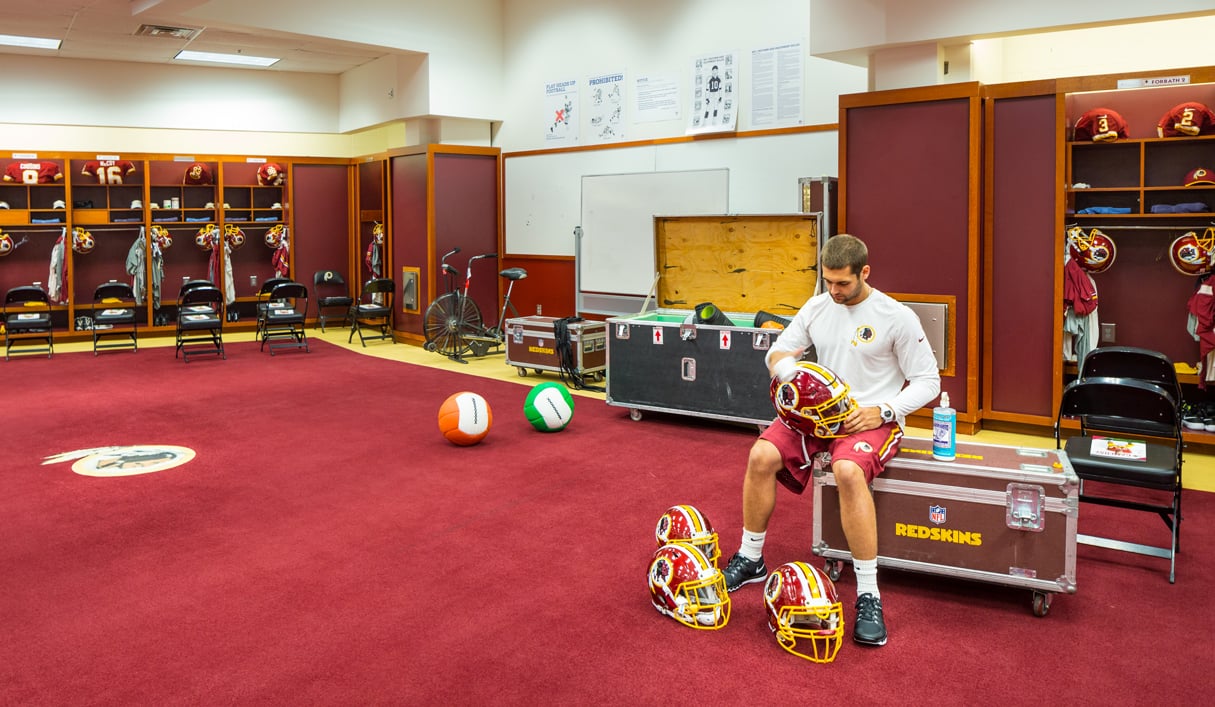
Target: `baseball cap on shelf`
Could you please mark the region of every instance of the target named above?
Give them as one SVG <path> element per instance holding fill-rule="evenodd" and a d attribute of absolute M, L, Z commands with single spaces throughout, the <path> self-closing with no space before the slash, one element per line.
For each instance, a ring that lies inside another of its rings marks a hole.
<path fill-rule="evenodd" d="M 1184 183 L 1186 187 L 1202 184 L 1215 185 L 1215 171 L 1204 167 L 1200 167 L 1192 170 L 1186 174 Z"/>
<path fill-rule="evenodd" d="M 0 201 L 0 209 L 10 209 L 10 205 L 5 201 Z"/>
<path fill-rule="evenodd" d="M 64 200 L 54 200 L 52 209 L 66 209 L 66 204 Z"/>
<path fill-rule="evenodd" d="M 130 209 L 142 209 L 142 203 L 140 199 L 136 199 L 131 202 Z"/>
<path fill-rule="evenodd" d="M 1160 120 L 1157 127 L 1158 137 L 1196 136 L 1211 132 L 1215 127 L 1215 114 L 1204 104 L 1191 101 L 1178 104 L 1168 111 Z"/>
<path fill-rule="evenodd" d="M 1128 125 L 1121 115 L 1109 108 L 1094 108 L 1083 113 L 1075 124 L 1074 141 L 1089 140 L 1096 142 L 1114 141 L 1120 138 L 1127 138 Z"/>

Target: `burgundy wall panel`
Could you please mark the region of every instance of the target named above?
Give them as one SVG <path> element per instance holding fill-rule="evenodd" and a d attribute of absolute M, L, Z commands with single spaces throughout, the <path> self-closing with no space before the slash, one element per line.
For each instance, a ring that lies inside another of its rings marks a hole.
<path fill-rule="evenodd" d="M 954 408 L 966 413 L 968 353 L 965 346 L 974 323 L 969 319 L 967 285 L 981 273 L 969 271 L 970 236 L 969 229 L 969 103 L 967 99 L 947 100 L 851 108 L 847 110 L 846 181 L 846 229 L 870 247 L 871 284 L 883 292 L 914 294 L 951 295 L 956 297 L 955 377 L 942 377 L 942 388 L 949 392 Z"/>
<path fill-rule="evenodd" d="M 428 191 L 427 157 L 426 153 L 420 153 L 391 158 L 392 188 L 391 198 L 392 208 L 392 238 L 394 277 L 399 275 L 402 267 L 419 267 L 421 275 L 419 306 L 423 313 L 431 300 L 427 294 L 431 285 L 433 268 L 428 264 L 427 195 Z M 394 326 L 398 330 L 422 334 L 422 318 L 420 314 L 404 314 L 398 306 Z M 364 233 L 360 253 L 366 248 L 368 235 Z"/>
<path fill-rule="evenodd" d="M 561 318 L 574 316 L 576 312 L 574 258 L 560 258 L 536 256 L 513 255 L 503 260 L 502 267 L 521 267 L 528 271 L 528 278 L 517 282 L 512 293 L 512 300 L 522 317 L 536 314 L 538 305 L 543 315 Z"/>
<path fill-rule="evenodd" d="M 1055 204 L 1058 187 L 1055 174 L 1056 152 L 1055 96 L 993 100 L 994 136 L 990 149 L 993 172 L 993 216 L 991 286 L 991 400 L 985 402 L 989 410 L 1053 417 L 1054 313 L 1060 305 L 1054 298 L 1055 271 L 1053 265 L 1061 256 L 1061 239 L 1055 227 Z"/>
<path fill-rule="evenodd" d="M 469 257 L 498 251 L 498 163 L 495 155 L 478 155 L 437 153 L 434 157 L 433 191 L 435 255 L 434 272 L 438 273 L 438 258 L 455 246 L 461 247 L 461 252 L 449 260 L 463 275 Z M 488 327 L 498 320 L 498 272 L 502 269 L 496 259 L 483 259 L 474 263 L 470 296 L 481 308 L 484 321 Z"/>
<path fill-rule="evenodd" d="M 349 234 L 348 216 L 351 206 L 348 191 L 348 174 L 350 168 L 344 165 L 313 165 L 296 163 L 293 168 L 293 202 L 289 205 L 294 211 L 294 229 L 292 240 L 295 279 L 307 285 L 311 292 L 313 275 L 317 270 L 331 269 L 347 273 Z M 259 248 L 269 254 L 270 250 L 258 242 L 245 247 Z"/>

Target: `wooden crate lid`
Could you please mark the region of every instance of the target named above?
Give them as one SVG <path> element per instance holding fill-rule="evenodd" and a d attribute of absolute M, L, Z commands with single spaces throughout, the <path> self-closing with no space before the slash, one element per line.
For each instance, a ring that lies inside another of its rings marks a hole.
<path fill-rule="evenodd" d="M 818 214 L 790 214 L 786 215 L 750 215 L 659 217 L 655 218 L 656 262 L 660 276 L 657 287 L 657 307 L 690 310 L 700 302 L 711 302 L 724 312 L 754 312 L 763 310 L 791 317 L 813 293 L 818 279 Z"/>

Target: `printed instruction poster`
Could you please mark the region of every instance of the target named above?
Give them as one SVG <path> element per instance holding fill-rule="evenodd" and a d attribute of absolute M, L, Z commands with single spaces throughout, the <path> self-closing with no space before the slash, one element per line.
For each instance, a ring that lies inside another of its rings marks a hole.
<path fill-rule="evenodd" d="M 678 77 L 672 74 L 642 75 L 635 79 L 633 96 L 635 101 L 633 117 L 635 123 L 656 122 L 667 120 L 678 120 L 680 116 L 680 83 Z"/>
<path fill-rule="evenodd" d="M 798 125 L 802 124 L 803 82 L 804 65 L 801 42 L 792 42 L 782 45 L 757 49 L 751 52 L 751 128 L 766 128 Z"/>
<path fill-rule="evenodd" d="M 576 111 L 578 100 L 577 81 L 573 79 L 545 83 L 545 105 L 547 115 L 545 129 L 545 141 L 550 144 L 565 144 L 577 142 L 579 132 Z"/>
<path fill-rule="evenodd" d="M 688 134 L 735 131 L 737 122 L 737 101 L 739 89 L 738 72 L 738 52 L 705 55 L 693 59 L 693 71 Z"/>
<path fill-rule="evenodd" d="M 625 82 L 623 71 L 589 77 L 587 86 L 588 96 L 586 112 L 589 118 L 589 131 L 588 138 L 605 142 L 624 139 L 624 133 Z"/>

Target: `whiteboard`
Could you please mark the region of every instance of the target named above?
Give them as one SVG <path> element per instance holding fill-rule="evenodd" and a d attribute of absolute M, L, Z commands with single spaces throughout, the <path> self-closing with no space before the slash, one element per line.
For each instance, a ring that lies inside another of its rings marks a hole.
<path fill-rule="evenodd" d="M 729 186 L 729 169 L 722 169 L 589 175 L 582 176 L 581 205 L 581 232 L 576 253 L 576 278 L 579 292 L 588 292 L 644 296 L 651 290 L 656 270 L 653 220 L 655 216 L 728 214 Z"/>
<path fill-rule="evenodd" d="M 573 256 L 575 251 L 574 229 L 580 222 L 581 180 L 584 175 L 655 171 L 655 146 L 636 146 L 593 151 L 544 153 L 504 160 L 506 207 L 505 211 L 506 251 L 511 254 L 534 255 Z"/>

